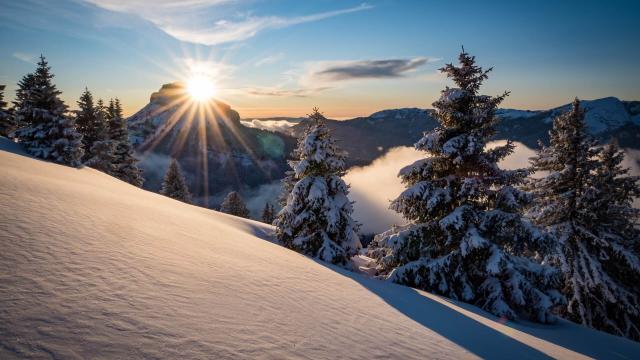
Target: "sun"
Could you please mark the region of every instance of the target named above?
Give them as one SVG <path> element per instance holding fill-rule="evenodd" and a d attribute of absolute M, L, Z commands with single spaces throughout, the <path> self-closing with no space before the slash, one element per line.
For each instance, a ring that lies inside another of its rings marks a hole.
<path fill-rule="evenodd" d="M 212 79 L 208 76 L 201 74 L 197 74 L 188 79 L 187 84 L 187 91 L 192 99 L 199 102 L 205 102 L 213 98 L 216 93 L 216 87 Z"/>

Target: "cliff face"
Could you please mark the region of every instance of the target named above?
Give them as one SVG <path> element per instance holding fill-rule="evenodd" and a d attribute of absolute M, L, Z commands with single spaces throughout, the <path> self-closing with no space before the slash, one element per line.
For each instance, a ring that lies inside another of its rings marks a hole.
<path fill-rule="evenodd" d="M 193 102 L 186 93 L 182 83 L 164 84 L 160 90 L 151 95 L 149 104 L 128 119 L 130 136 L 142 160 L 140 164 L 145 171 L 145 189 L 158 190 L 170 158 L 178 159 L 192 191 L 196 198 L 218 195 L 231 189 L 240 189 L 266 183 L 283 177 L 286 169 L 286 157 L 292 150 L 295 142 L 291 137 L 255 128 L 248 128 L 241 125 L 239 113 L 223 102 L 215 99 L 205 103 Z"/>

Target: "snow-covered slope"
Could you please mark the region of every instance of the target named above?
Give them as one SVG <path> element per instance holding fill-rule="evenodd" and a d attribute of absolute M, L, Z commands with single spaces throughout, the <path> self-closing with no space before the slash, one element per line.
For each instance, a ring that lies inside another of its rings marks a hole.
<path fill-rule="evenodd" d="M 404 359 L 446 358 L 575 358 L 586 357 L 630 359 L 640 354 L 640 344 L 564 322 L 551 326 L 504 323 L 473 308 L 401 286 L 373 280 L 311 260 L 267 241 L 271 227 L 182 203 L 133 187 L 89 168 L 78 170 L 32 159 L 19 154 L 16 146 L 0 139 L 0 228 L 0 359 L 24 358 L 203 358 Z"/>

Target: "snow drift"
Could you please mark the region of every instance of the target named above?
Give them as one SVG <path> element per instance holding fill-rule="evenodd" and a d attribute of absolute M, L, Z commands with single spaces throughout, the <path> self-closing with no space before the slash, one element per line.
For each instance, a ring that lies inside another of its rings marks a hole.
<path fill-rule="evenodd" d="M 178 202 L 137 188 L 88 168 L 79 170 L 35 160 L 21 154 L 17 146 L 2 138 L 0 144 L 0 227 L 0 359 L 31 357 L 44 358 L 253 358 L 356 359 L 393 358 L 406 359 L 443 358 L 632 358 L 640 353 L 640 344 L 563 321 L 551 326 L 503 322 L 474 308 L 412 289 L 367 278 L 309 259 L 268 241 L 272 227 Z"/>

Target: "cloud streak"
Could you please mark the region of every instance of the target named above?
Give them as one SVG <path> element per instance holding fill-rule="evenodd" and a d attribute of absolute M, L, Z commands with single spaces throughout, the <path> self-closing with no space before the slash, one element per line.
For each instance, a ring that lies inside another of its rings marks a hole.
<path fill-rule="evenodd" d="M 191 0 L 183 1 L 171 0 L 149 1 L 101 0 L 83 0 L 99 7 L 113 11 L 135 14 L 146 20 L 150 21 L 167 34 L 181 41 L 209 45 L 215 45 L 246 40 L 265 30 L 283 28 L 300 24 L 322 20 L 341 15 L 362 11 L 373 7 L 364 3 L 358 6 L 337 10 L 307 15 L 290 17 L 241 15 L 238 19 L 227 19 L 213 16 L 213 14 L 223 13 L 222 8 L 229 6 L 230 0 Z"/>
<path fill-rule="evenodd" d="M 430 59 L 425 57 L 419 57 L 411 59 L 393 59 L 352 61 L 324 62 L 318 63 L 311 71 L 311 77 L 323 81 L 340 81 L 358 79 L 385 78 L 398 78 L 403 76 L 430 62 Z"/>
<path fill-rule="evenodd" d="M 36 56 L 30 54 L 19 52 L 15 52 L 11 55 L 15 58 L 24 62 L 31 64 L 35 64 L 36 62 Z"/>
<path fill-rule="evenodd" d="M 319 87 L 315 88 L 292 89 L 270 88 L 252 88 L 246 89 L 246 94 L 256 96 L 279 97 L 307 97 L 313 94 L 330 89 L 332 87 Z"/>
<path fill-rule="evenodd" d="M 284 59 L 284 54 L 282 53 L 277 53 L 279 54 L 270 55 L 262 58 L 255 62 L 254 65 L 255 67 L 259 67 L 276 63 Z"/>

